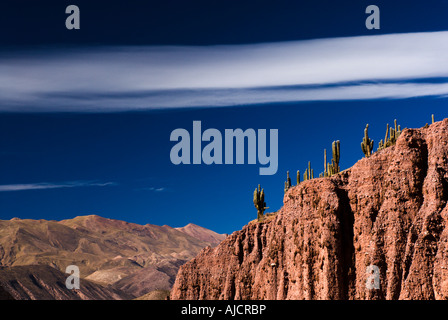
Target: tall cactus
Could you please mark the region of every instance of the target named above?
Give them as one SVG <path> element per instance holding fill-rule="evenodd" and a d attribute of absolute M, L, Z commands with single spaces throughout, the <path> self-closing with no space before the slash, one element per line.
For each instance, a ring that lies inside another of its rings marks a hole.
<path fill-rule="evenodd" d="M 297 171 L 297 185 L 299 185 L 301 181 L 300 171 L 298 169 Z"/>
<path fill-rule="evenodd" d="M 257 210 L 257 219 L 259 222 L 263 220 L 264 214 L 265 209 L 268 209 L 264 200 L 265 196 L 264 191 L 258 184 L 258 189 L 256 188 L 254 192 L 254 196 L 253 199 L 254 205 Z"/>
<path fill-rule="evenodd" d="M 395 145 L 398 139 L 401 134 L 401 126 L 397 125 L 397 121 L 395 118 L 394 123 L 394 128 L 390 128 L 388 123 L 387 125 L 385 137 L 384 142 L 382 139 L 380 142 L 377 150 L 381 150 L 387 148 L 387 147 Z"/>
<path fill-rule="evenodd" d="M 287 171 L 287 180 L 285 181 L 285 185 L 284 192 L 286 193 L 292 185 L 291 180 L 289 175 L 289 171 Z"/>
<path fill-rule="evenodd" d="M 366 157 L 370 157 L 373 151 L 374 140 L 371 140 L 368 135 L 368 130 L 369 124 L 367 124 L 364 131 L 364 137 L 362 142 L 361 143 L 361 148 L 365 156 Z"/>
<path fill-rule="evenodd" d="M 324 168 L 323 177 L 328 177 L 328 173 L 327 160 L 327 156 L 326 149 L 324 149 Z"/>
<path fill-rule="evenodd" d="M 384 147 L 385 149 L 388 145 L 389 137 L 388 139 L 389 128 L 389 124 L 387 124 L 385 137 L 384 142 Z"/>
<path fill-rule="evenodd" d="M 340 172 L 339 162 L 340 158 L 340 142 L 338 139 L 337 141 L 333 141 L 332 146 L 332 153 L 333 159 L 332 157 L 331 163 L 327 162 L 327 158 L 326 149 L 324 149 L 324 171 L 322 175 L 324 177 L 331 177 L 331 176 Z"/>
<path fill-rule="evenodd" d="M 311 167 L 311 162 L 308 162 L 308 167 L 305 171 L 304 176 L 304 181 L 314 179 L 314 171 Z"/>
<path fill-rule="evenodd" d="M 396 144 L 396 142 L 401 134 L 401 127 L 399 124 L 397 127 L 397 121 L 395 118 L 394 123 L 394 128 L 390 128 L 390 136 L 388 144 L 385 146 L 391 146 Z"/>
<path fill-rule="evenodd" d="M 340 142 L 339 140 L 332 142 L 332 146 L 333 156 L 332 163 L 334 167 L 335 171 L 335 173 L 339 173 L 340 171 L 339 163 L 340 157 Z"/>

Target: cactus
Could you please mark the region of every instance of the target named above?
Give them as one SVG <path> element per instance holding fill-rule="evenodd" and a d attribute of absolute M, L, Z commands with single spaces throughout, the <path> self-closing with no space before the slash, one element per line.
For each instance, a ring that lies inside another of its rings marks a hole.
<path fill-rule="evenodd" d="M 397 138 L 396 133 L 396 129 L 397 125 L 396 124 L 396 119 L 395 121 L 394 119 L 395 129 L 394 128 L 390 128 L 390 133 L 389 136 L 390 134 L 389 142 L 390 140 L 390 145 L 394 145 L 396 142 Z"/>
<path fill-rule="evenodd" d="M 394 123 L 394 128 L 390 128 L 388 123 L 387 125 L 385 139 L 380 141 L 379 145 L 378 150 L 381 150 L 386 148 L 395 144 L 401 134 L 401 127 L 399 124 L 397 127 L 397 121 L 395 118 Z"/>
<path fill-rule="evenodd" d="M 314 172 L 312 168 L 311 170 L 311 164 L 312 163 L 308 162 L 308 167 L 305 171 L 304 176 L 304 181 L 314 179 Z"/>
<path fill-rule="evenodd" d="M 300 172 L 298 169 L 297 172 L 297 185 L 299 185 L 301 181 L 300 182 L 301 178 L 300 176 Z"/>
<path fill-rule="evenodd" d="M 388 138 L 389 128 L 389 124 L 387 124 L 386 133 L 385 137 L 384 142 L 383 148 L 386 148 L 388 145 L 387 146 L 388 142 Z"/>
<path fill-rule="evenodd" d="M 285 181 L 285 185 L 284 192 L 286 193 L 292 185 L 291 180 L 289 175 L 289 171 L 287 171 L 287 180 Z"/>
<path fill-rule="evenodd" d="M 331 177 L 331 176 L 340 172 L 339 162 L 340 156 L 340 142 L 338 139 L 337 141 L 333 141 L 332 146 L 332 155 L 333 157 L 330 164 L 327 162 L 327 158 L 326 149 L 324 149 L 324 171 L 322 175 L 322 177 Z"/>
<path fill-rule="evenodd" d="M 340 171 L 339 165 L 340 155 L 340 142 L 339 140 L 332 142 L 332 146 L 333 156 L 332 163 L 334 167 L 335 173 L 339 173 Z"/>
<path fill-rule="evenodd" d="M 327 153 L 325 148 L 324 150 L 324 172 L 323 176 L 326 177 L 328 177 L 328 172 Z"/>
<path fill-rule="evenodd" d="M 380 150 L 384 149 L 384 144 L 382 139 L 381 139 L 378 145 L 378 150 Z"/>
<path fill-rule="evenodd" d="M 390 135 L 389 142 L 389 146 L 394 145 L 398 139 L 401 133 L 401 128 L 399 125 L 397 128 L 397 121 L 395 118 L 394 123 L 394 129 L 392 128 L 390 128 Z"/>
<path fill-rule="evenodd" d="M 257 219 L 259 222 L 263 220 L 264 214 L 265 209 L 269 209 L 267 208 L 264 199 L 265 196 L 263 188 L 262 190 L 259 184 L 258 186 L 258 190 L 257 187 L 254 192 L 254 199 L 253 197 L 254 206 L 256 207 L 257 211 Z"/>
<path fill-rule="evenodd" d="M 368 135 L 368 129 L 369 125 L 367 124 L 364 131 L 364 136 L 363 140 L 361 144 L 361 148 L 365 156 L 366 157 L 370 157 L 373 151 L 374 140 L 371 140 Z"/>
<path fill-rule="evenodd" d="M 431 117 L 432 119 L 432 124 L 436 123 L 435 122 L 434 118 L 434 114 L 433 113 Z"/>

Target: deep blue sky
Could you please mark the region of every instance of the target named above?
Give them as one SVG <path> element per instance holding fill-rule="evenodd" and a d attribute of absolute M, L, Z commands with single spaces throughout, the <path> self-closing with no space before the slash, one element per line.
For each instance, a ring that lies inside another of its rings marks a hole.
<path fill-rule="evenodd" d="M 287 103 L 218 108 L 178 109 L 152 111 L 108 113 L 50 113 L 0 112 L 0 185 L 53 185 L 82 182 L 83 186 L 44 188 L 38 190 L 0 191 L 0 220 L 14 217 L 57 220 L 92 214 L 144 224 L 149 223 L 177 227 L 192 222 L 222 233 L 232 233 L 257 216 L 252 201 L 253 190 L 260 183 L 265 188 L 267 204 L 271 211 L 281 208 L 286 170 L 291 171 L 294 183 L 296 170 L 304 171 L 310 160 L 316 175 L 323 170 L 323 148 L 330 153 L 332 140 L 341 140 L 341 168 L 348 168 L 363 156 L 360 147 L 365 124 L 370 123 L 370 135 L 375 141 L 375 151 L 378 141 L 384 137 L 385 126 L 396 118 L 403 127 L 420 127 L 430 120 L 433 112 L 438 120 L 446 117 L 447 99 L 442 97 L 423 97 L 419 98 Z M 9 1 L 0 12 L 0 47 L 3 53 L 25 53 L 31 55 L 39 50 L 116 45 L 124 46 L 245 44 L 339 37 L 448 30 L 448 1 L 319 1 L 218 1 L 64 1 Z M 203 165 L 175 166 L 170 162 L 169 153 L 174 143 L 169 141 L 170 132 L 177 128 L 191 129 L 193 120 L 201 120 L 204 129 L 215 128 L 223 131 L 227 128 L 274 128 L 279 130 L 279 170 L 274 176 L 258 176 L 259 165 Z M 65 30 L 65 6 L 76 3 L 81 9 L 81 30 Z M 381 30 L 365 29 L 365 7 L 374 3 L 381 8 Z M 446 78 L 442 77 L 429 81 L 446 83 Z"/>

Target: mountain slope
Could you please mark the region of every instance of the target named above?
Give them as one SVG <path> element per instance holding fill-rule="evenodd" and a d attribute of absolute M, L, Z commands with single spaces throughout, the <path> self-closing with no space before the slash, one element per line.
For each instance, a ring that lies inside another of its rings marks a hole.
<path fill-rule="evenodd" d="M 191 223 L 183 227 L 177 228 L 176 229 L 197 239 L 203 241 L 207 242 L 211 244 L 216 245 L 220 243 L 223 239 L 223 235 L 217 233 L 213 231 L 197 225 Z"/>
<path fill-rule="evenodd" d="M 306 181 L 288 190 L 284 197 L 284 205 L 274 216 L 261 223 L 251 222 L 241 230 L 230 235 L 214 249 L 206 248 L 195 258 L 180 268 L 171 293 L 171 299 L 448 299 L 448 119 L 420 129 L 405 129 L 395 145 L 375 153 L 369 158 L 363 158 L 351 168 L 330 178 L 320 178 Z"/>
<path fill-rule="evenodd" d="M 149 267 L 148 272 L 156 266 L 165 264 L 176 267 L 195 256 L 203 247 L 216 245 L 216 242 L 203 241 L 168 226 L 142 225 L 90 215 L 77 217 L 73 219 L 58 221 L 19 219 L 15 218 L 8 221 L 0 220 L 0 266 L 48 265 L 62 272 L 69 265 L 77 265 L 80 270 L 81 278 L 93 281 L 103 285 L 110 285 L 143 270 Z M 171 269 L 166 276 L 167 280 L 161 288 L 156 288 L 152 285 L 145 289 L 141 284 L 135 287 L 138 292 L 127 290 L 126 294 L 137 297 L 155 289 L 170 289 L 175 277 Z"/>
<path fill-rule="evenodd" d="M 65 283 L 67 275 L 49 266 L 41 265 L 33 265 L 29 266 L 4 267 L 0 268 L 0 283 L 4 290 L 16 300 L 114 300 L 129 299 L 133 297 L 113 289 L 104 287 L 89 281 L 82 279 L 78 290 L 70 290 L 66 288 Z"/>

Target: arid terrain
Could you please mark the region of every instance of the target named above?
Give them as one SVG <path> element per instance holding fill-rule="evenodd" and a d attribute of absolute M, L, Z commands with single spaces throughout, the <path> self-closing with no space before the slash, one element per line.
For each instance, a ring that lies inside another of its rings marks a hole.
<path fill-rule="evenodd" d="M 360 160 L 352 167 L 333 176 L 308 180 L 290 188 L 285 194 L 283 207 L 263 222 L 252 221 L 241 230 L 233 233 L 216 247 L 203 249 L 197 257 L 180 267 L 171 295 L 171 299 L 448 299 L 448 293 L 448 119 L 420 129 L 404 129 L 395 145 L 388 147 Z M 378 269 L 379 288 L 370 286 L 372 265 Z"/>
<path fill-rule="evenodd" d="M 192 224 L 177 229 L 168 226 L 142 225 L 90 215 L 77 217 L 73 219 L 60 221 L 34 220 L 24 220 L 16 218 L 9 220 L 0 220 L 0 279 L 1 295 L 6 297 L 11 296 L 17 299 L 130 299 L 140 297 L 154 290 L 170 290 L 173 283 L 179 266 L 192 258 L 205 246 L 216 246 L 225 236 Z M 65 288 L 65 280 L 68 275 L 64 271 L 69 264 L 79 266 L 82 284 L 79 290 L 70 291 Z"/>
<path fill-rule="evenodd" d="M 308 299 L 429 299 L 448 299 L 448 137 L 448 119 L 420 129 L 404 129 L 395 144 L 359 160 L 354 166 L 330 177 L 310 179 L 288 189 L 285 193 L 282 208 L 259 221 L 255 220 L 227 237 L 192 224 L 179 229 L 167 226 L 141 225 L 94 216 L 83 216 L 68 220 L 58 221 L 13 219 L 0 221 L 0 299 L 163 299 L 171 288 L 170 299 Z M 83 283 L 80 290 L 68 291 L 65 287 L 65 267 L 72 264 L 79 266 Z M 378 278 L 378 287 L 371 285 L 372 275 Z M 378 274 L 371 274 L 373 266 Z"/>

